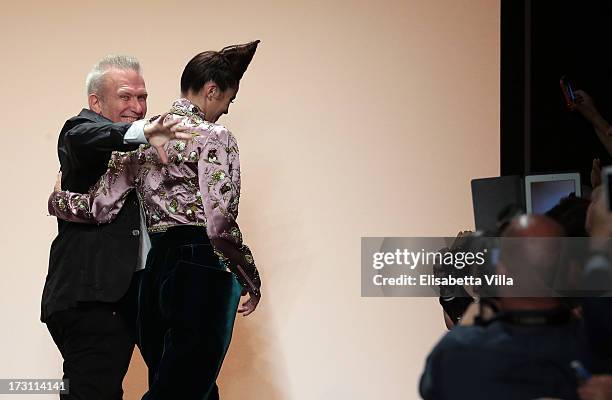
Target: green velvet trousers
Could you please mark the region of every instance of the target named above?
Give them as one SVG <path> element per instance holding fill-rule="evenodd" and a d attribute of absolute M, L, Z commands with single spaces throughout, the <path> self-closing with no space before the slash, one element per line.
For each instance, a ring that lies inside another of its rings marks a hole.
<path fill-rule="evenodd" d="M 241 288 L 235 276 L 221 265 L 213 250 L 204 228 L 186 225 L 170 228 L 165 232 L 151 235 L 152 247 L 147 259 L 147 264 L 140 284 L 139 295 L 138 329 L 139 335 L 138 344 L 149 371 L 149 391 L 144 395 L 143 400 L 179 399 L 184 400 L 214 400 L 219 398 L 216 380 L 230 343 L 236 312 L 240 297 Z"/>

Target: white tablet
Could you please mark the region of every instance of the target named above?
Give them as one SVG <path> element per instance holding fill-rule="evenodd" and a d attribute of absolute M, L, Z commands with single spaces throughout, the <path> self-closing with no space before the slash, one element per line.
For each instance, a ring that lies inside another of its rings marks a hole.
<path fill-rule="evenodd" d="M 565 174 L 531 175 L 525 177 L 526 213 L 543 214 L 551 209 L 558 204 L 561 199 L 568 196 L 573 192 L 579 198 L 581 195 L 580 173 L 567 173 Z"/>

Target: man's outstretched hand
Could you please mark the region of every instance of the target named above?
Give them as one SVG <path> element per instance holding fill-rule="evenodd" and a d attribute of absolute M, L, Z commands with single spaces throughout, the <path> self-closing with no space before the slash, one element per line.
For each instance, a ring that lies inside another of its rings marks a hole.
<path fill-rule="evenodd" d="M 168 114 L 167 112 L 158 118 L 153 122 L 145 125 L 144 130 L 145 137 L 151 146 L 155 148 L 159 156 L 161 162 L 164 164 L 168 164 L 168 157 L 164 147 L 172 139 L 188 140 L 192 138 L 192 136 L 189 132 L 190 128 L 179 124 L 182 121 L 179 119 L 171 120 L 167 122 L 165 120 Z"/>

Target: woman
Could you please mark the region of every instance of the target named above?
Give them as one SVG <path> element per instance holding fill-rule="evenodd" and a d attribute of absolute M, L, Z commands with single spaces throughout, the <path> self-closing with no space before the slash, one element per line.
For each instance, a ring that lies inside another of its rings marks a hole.
<path fill-rule="evenodd" d="M 179 120 L 179 124 L 190 128 L 194 139 L 187 141 L 171 141 L 168 146 L 169 164 L 161 163 L 154 149 L 146 145 L 130 153 L 113 153 L 107 171 L 87 195 L 60 191 L 53 192 L 49 200 L 49 212 L 57 217 L 75 222 L 109 223 L 119 212 L 129 190 L 136 189 L 145 214 L 152 245 L 139 293 L 139 346 L 149 369 L 149 390 L 143 399 L 215 399 L 219 397 L 215 381 L 228 348 L 241 290 L 250 297 L 237 311 L 246 315 L 252 313 L 259 302 L 261 282 L 250 251 L 244 244 L 236 220 L 238 210 L 240 179 L 238 148 L 234 136 L 224 127 L 215 123 L 221 115 L 226 113 L 238 90 L 239 83 L 255 52 L 259 41 L 227 47 L 218 52 L 209 51 L 198 54 L 185 67 L 181 79 L 182 97 L 174 102 L 169 112 L 154 122 L 167 124 Z"/>

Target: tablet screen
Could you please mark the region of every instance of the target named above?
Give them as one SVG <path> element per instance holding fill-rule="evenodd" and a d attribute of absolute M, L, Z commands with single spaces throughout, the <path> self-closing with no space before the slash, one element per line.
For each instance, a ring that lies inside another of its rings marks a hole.
<path fill-rule="evenodd" d="M 562 180 L 538 182 L 531 182 L 531 212 L 537 214 L 543 214 L 551 209 L 558 204 L 561 199 L 577 191 L 575 185 L 576 181 L 572 179 L 567 180 Z"/>

